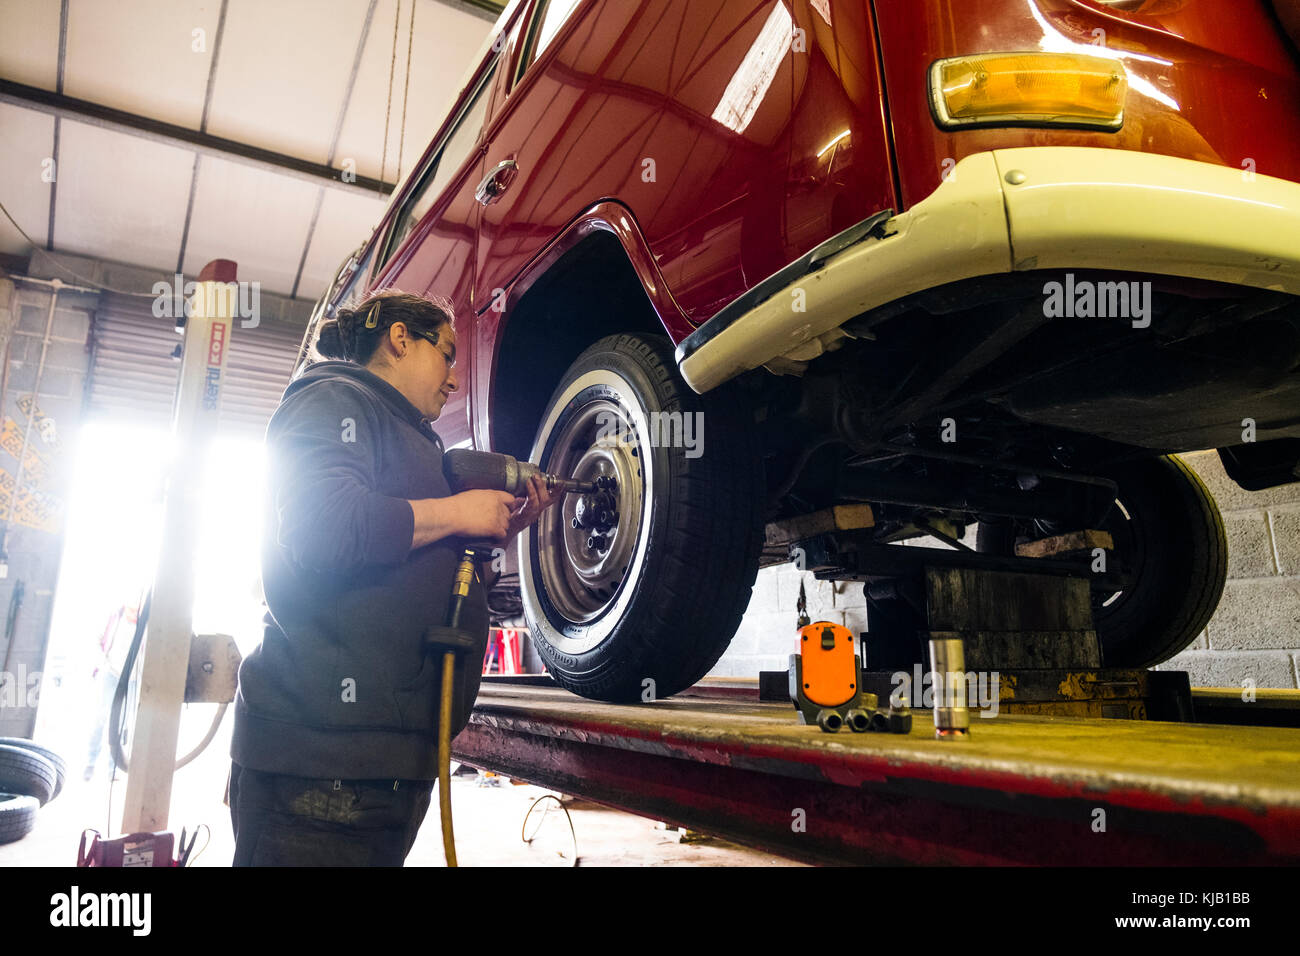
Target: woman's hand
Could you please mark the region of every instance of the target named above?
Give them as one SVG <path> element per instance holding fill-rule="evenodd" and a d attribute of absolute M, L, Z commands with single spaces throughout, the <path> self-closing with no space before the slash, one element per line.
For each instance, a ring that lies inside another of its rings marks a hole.
<path fill-rule="evenodd" d="M 516 498 L 516 509 L 510 518 L 508 530 L 506 534 L 507 539 L 511 538 L 524 528 L 533 523 L 544 510 L 560 500 L 562 493 L 548 489 L 546 483 L 541 477 L 534 475 L 528 479 L 527 498 Z"/>
<path fill-rule="evenodd" d="M 462 536 L 469 539 L 484 538 L 503 542 L 511 533 L 512 515 L 526 500 L 502 491 L 477 489 L 459 493 L 448 499 L 456 507 L 458 532 Z"/>
<path fill-rule="evenodd" d="M 415 517 L 411 548 L 415 549 L 449 537 L 495 541 L 504 544 L 563 496 L 559 493 L 548 490 L 543 479 L 534 476 L 529 482 L 526 497 L 518 497 L 502 491 L 477 489 L 463 492 L 444 498 L 413 500 L 409 502 Z"/>

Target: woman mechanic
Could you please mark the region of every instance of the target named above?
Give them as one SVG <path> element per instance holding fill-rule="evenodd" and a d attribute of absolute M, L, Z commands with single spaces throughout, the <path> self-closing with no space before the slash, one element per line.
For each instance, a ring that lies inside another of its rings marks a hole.
<path fill-rule="evenodd" d="M 442 472 L 443 445 L 431 425 L 457 386 L 456 337 L 449 305 L 416 295 L 382 290 L 320 324 L 315 349 L 329 360 L 312 365 L 289 386 L 267 429 L 269 483 L 262 541 L 263 585 L 268 611 L 262 644 L 241 664 L 232 743 L 230 805 L 236 841 L 234 865 L 402 865 L 428 808 L 435 777 L 440 661 L 423 646 L 425 629 L 445 622 L 460 538 L 490 538 L 506 544 L 557 499 L 537 478 L 524 498 L 485 489 L 452 494 Z M 460 657 L 453 706 L 453 736 L 466 726 L 478 689 L 489 620 L 484 592 L 477 576 L 462 614 L 462 625 L 482 638 L 474 651 Z"/>

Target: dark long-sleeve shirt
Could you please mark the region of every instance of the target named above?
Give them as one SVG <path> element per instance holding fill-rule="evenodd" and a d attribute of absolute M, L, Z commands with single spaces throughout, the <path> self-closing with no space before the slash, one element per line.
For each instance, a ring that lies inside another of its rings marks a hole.
<path fill-rule="evenodd" d="M 444 625 L 459 548 L 447 539 L 410 551 L 414 518 L 408 501 L 451 495 L 442 470 L 443 446 L 427 420 L 395 388 L 363 368 L 341 361 L 314 365 L 288 388 L 268 427 L 269 479 L 262 540 L 263 587 L 269 612 L 261 645 L 241 664 L 232 748 L 234 762 L 252 769 L 304 777 L 355 779 L 433 779 L 436 775 L 435 739 L 441 658 L 424 650 L 423 635 L 430 625 Z M 479 686 L 489 618 L 484 592 L 476 578 L 460 623 L 481 638 L 476 649 L 462 656 L 457 676 L 453 736 L 466 726 Z"/>

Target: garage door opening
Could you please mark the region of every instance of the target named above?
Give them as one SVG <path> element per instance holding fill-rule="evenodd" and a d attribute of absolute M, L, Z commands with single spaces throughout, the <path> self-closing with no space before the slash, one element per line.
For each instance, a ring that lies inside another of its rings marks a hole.
<path fill-rule="evenodd" d="M 81 431 L 74 465 L 64 548 L 52 618 L 35 733 L 67 758 L 69 782 L 107 779 L 111 752 L 106 737 L 109 704 L 132 639 L 137 608 L 153 582 L 161 536 L 164 482 L 174 445 L 168 428 L 91 422 Z M 219 437 L 210 444 L 203 467 L 202 512 L 198 519 L 193 632 L 233 635 L 243 655 L 250 653 L 260 639 L 261 599 L 258 548 L 264 467 L 262 442 L 250 438 Z M 217 705 L 199 704 L 184 707 L 178 749 L 184 754 L 204 738 Z M 199 761 L 220 775 L 228 764 L 229 714 Z M 122 723 L 130 727 L 129 710 Z"/>

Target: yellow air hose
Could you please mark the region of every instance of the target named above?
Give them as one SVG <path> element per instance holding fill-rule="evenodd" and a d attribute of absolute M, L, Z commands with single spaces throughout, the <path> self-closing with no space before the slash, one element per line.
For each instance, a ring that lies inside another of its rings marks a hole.
<path fill-rule="evenodd" d="M 445 859 L 447 867 L 457 867 L 452 818 L 450 791 L 450 730 L 452 719 L 452 702 L 454 686 L 455 651 L 448 651 L 443 656 L 439 728 L 438 757 L 438 779 L 442 833 Z"/>
<path fill-rule="evenodd" d="M 453 703 L 456 650 L 445 650 L 443 660 L 438 728 L 438 779 L 441 822 L 445 859 L 447 867 L 457 867 L 455 850 L 450 789 L 450 770 L 452 707 Z M 475 576 L 474 566 L 475 552 L 474 547 L 466 547 L 458 565 L 453 585 L 444 645 L 458 646 L 451 637 L 459 627 L 460 613 Z"/>

